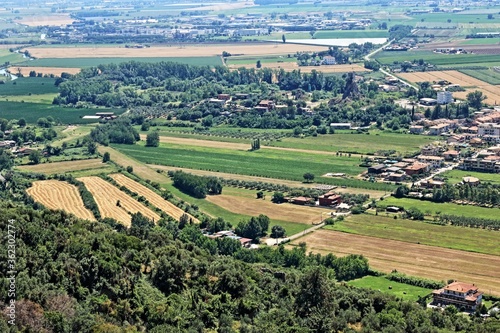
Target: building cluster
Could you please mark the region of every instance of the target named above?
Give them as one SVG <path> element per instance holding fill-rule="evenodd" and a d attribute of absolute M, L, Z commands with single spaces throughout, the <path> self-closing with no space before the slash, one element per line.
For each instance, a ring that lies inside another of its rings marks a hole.
<path fill-rule="evenodd" d="M 206 236 L 212 239 L 220 239 L 225 238 L 234 239 L 239 241 L 243 247 L 250 248 L 253 240 L 249 238 L 246 238 L 238 236 L 231 230 L 223 230 L 225 231 L 221 231 L 211 234 L 206 234 Z"/>

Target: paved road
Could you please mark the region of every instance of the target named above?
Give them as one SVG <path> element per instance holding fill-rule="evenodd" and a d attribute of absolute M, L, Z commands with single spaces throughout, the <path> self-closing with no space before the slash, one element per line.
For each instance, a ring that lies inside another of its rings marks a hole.
<path fill-rule="evenodd" d="M 418 92 L 419 88 L 417 86 L 413 85 L 406 81 L 385 70 L 382 66 L 379 70 L 382 73 L 387 76 L 389 76 L 397 80 L 407 86 L 416 89 Z M 386 47 L 390 45 L 391 45 L 394 40 L 390 40 L 389 42 L 383 45 L 379 48 L 370 53 L 363 58 L 368 61 L 372 60 L 371 57 L 381 51 Z"/>
<path fill-rule="evenodd" d="M 450 166 L 438 169 L 437 171 L 433 173 L 429 176 L 414 183 L 414 184 L 418 186 L 423 180 L 427 180 L 431 179 L 437 175 L 453 169 L 459 165 L 459 163 L 455 163 L 451 165 Z"/>

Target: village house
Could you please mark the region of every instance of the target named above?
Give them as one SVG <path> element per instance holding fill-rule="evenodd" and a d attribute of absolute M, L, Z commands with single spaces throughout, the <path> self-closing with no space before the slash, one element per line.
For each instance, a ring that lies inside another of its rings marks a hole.
<path fill-rule="evenodd" d="M 319 205 L 322 206 L 334 206 L 338 205 L 342 202 L 341 200 L 341 196 L 332 192 L 329 192 L 325 194 L 320 196 L 319 197 Z"/>
<path fill-rule="evenodd" d="M 433 156 L 419 155 L 418 157 L 417 155 L 417 160 L 422 163 L 425 163 L 429 165 L 433 168 L 438 168 L 442 166 L 444 162 L 444 158 L 439 156 Z"/>
<path fill-rule="evenodd" d="M 473 284 L 464 283 L 455 281 L 440 289 L 433 291 L 433 304 L 444 307 L 450 305 L 454 305 L 458 309 L 464 311 L 474 311 L 481 305 L 483 293 L 479 291 L 478 287 Z"/>
<path fill-rule="evenodd" d="M 425 163 L 421 163 L 417 162 L 409 166 L 404 169 L 405 173 L 410 176 L 415 175 L 422 174 L 428 171 L 429 167 L 429 165 Z"/>
<path fill-rule="evenodd" d="M 445 152 L 444 151 L 443 156 L 446 161 L 450 161 L 457 160 L 459 156 L 459 152 L 455 150 L 449 150 Z"/>
<path fill-rule="evenodd" d="M 424 127 L 419 125 L 413 125 L 415 126 L 410 126 L 410 133 L 413 134 L 422 134 L 424 129 Z"/>
<path fill-rule="evenodd" d="M 262 108 L 266 108 L 269 111 L 273 110 L 275 106 L 275 103 L 273 101 L 269 100 L 263 100 L 259 102 L 258 107 Z"/>
<path fill-rule="evenodd" d="M 441 123 L 443 124 L 440 124 L 429 127 L 429 135 L 441 135 L 441 134 L 446 132 L 449 131 L 450 127 L 450 125 L 446 123 Z"/>

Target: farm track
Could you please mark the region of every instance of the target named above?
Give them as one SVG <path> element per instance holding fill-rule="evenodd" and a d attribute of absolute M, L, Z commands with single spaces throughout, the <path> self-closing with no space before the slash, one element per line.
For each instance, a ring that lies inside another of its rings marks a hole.
<path fill-rule="evenodd" d="M 389 272 L 395 269 L 399 272 L 415 276 L 438 280 L 454 279 L 476 283 L 485 293 L 500 296 L 500 256 L 489 255 L 404 242 L 326 230 L 318 230 L 293 242 L 294 246 L 302 242 L 306 242 L 309 250 L 315 253 L 325 254 L 330 253 L 341 256 L 352 254 L 362 254 L 369 259 L 370 267 L 385 272 Z"/>
<path fill-rule="evenodd" d="M 183 210 L 164 199 L 159 195 L 145 186 L 135 181 L 124 175 L 120 174 L 113 174 L 108 175 L 115 180 L 119 184 L 126 187 L 131 191 L 145 197 L 151 204 L 160 209 L 169 215 L 177 220 L 185 213 Z M 188 216 L 194 220 L 194 221 L 199 222 L 197 219 L 188 214 Z"/>
<path fill-rule="evenodd" d="M 444 80 L 448 81 L 454 84 L 458 84 L 463 87 L 467 87 L 465 92 L 453 92 L 454 96 L 461 99 L 465 99 L 467 94 L 475 90 L 481 90 L 487 97 L 485 102 L 492 105 L 500 102 L 500 87 L 493 85 L 457 71 L 433 71 L 429 72 L 402 73 L 397 75 L 411 82 L 422 82 L 426 81 L 433 82 Z"/>
<path fill-rule="evenodd" d="M 89 177 L 77 178 L 82 181 L 93 196 L 98 206 L 103 218 L 107 217 L 116 219 L 117 221 L 122 222 L 125 226 L 130 227 L 131 221 L 131 216 L 129 213 L 135 213 L 139 212 L 148 218 L 154 220 L 156 223 L 160 218 L 160 216 L 148 208 L 117 188 L 113 185 L 98 177 L 93 176 Z M 117 206 L 118 199 L 121 207 Z"/>
<path fill-rule="evenodd" d="M 49 174 L 66 173 L 66 172 L 86 170 L 94 169 L 98 169 L 108 167 L 108 164 L 102 163 L 102 159 L 90 159 L 86 160 L 66 161 L 59 162 L 45 163 L 34 165 L 26 165 L 17 167 L 19 170 L 24 171 L 40 173 Z"/>
<path fill-rule="evenodd" d="M 32 186 L 25 191 L 36 201 L 39 202 L 49 209 L 59 210 L 63 210 L 83 219 L 94 221 L 96 220 L 92 212 L 85 207 L 82 198 L 81 198 L 77 187 L 66 182 L 55 180 L 45 180 L 41 181 L 35 181 Z"/>

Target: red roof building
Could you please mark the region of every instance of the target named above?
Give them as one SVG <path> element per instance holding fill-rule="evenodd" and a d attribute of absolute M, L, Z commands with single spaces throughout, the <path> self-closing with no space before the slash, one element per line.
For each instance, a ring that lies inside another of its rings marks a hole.
<path fill-rule="evenodd" d="M 322 206 L 335 206 L 341 203 L 341 196 L 331 192 L 326 193 L 326 194 L 319 196 L 319 205 Z"/>
<path fill-rule="evenodd" d="M 481 305 L 483 293 L 478 290 L 478 287 L 473 284 L 458 282 L 455 281 L 441 289 L 435 290 L 433 292 L 433 303 L 441 306 L 454 305 L 458 309 L 464 311 L 475 311 L 477 307 Z"/>

